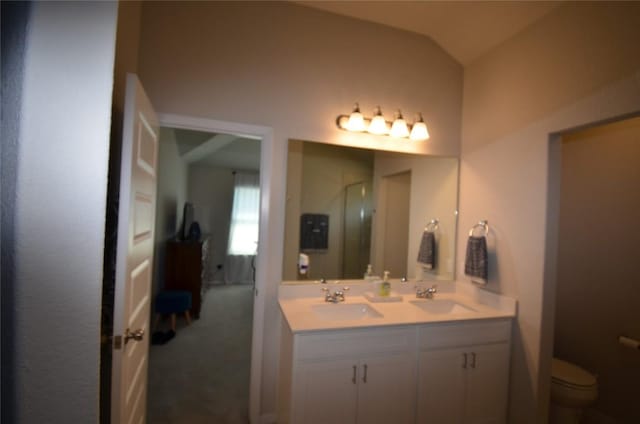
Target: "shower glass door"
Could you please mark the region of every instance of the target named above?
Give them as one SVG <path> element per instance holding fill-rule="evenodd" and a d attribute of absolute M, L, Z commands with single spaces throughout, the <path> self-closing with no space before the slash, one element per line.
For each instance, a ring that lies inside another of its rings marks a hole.
<path fill-rule="evenodd" d="M 343 228 L 343 279 L 361 279 L 366 269 L 370 259 L 371 224 L 372 204 L 372 186 L 370 182 L 357 182 L 349 185 L 345 187 L 344 219 Z"/>

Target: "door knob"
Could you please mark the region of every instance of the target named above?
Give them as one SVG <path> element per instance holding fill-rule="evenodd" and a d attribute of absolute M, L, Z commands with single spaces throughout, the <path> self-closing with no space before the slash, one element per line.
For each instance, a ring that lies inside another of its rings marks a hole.
<path fill-rule="evenodd" d="M 135 331 L 132 332 L 127 328 L 125 332 L 124 341 L 125 339 L 125 344 L 129 342 L 129 340 L 140 341 L 142 341 L 144 337 L 144 331 L 143 329 L 139 329 Z"/>

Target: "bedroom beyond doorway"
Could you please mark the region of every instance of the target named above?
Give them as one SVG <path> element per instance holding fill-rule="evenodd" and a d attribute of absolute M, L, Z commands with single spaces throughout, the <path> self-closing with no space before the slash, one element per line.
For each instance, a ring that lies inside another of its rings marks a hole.
<path fill-rule="evenodd" d="M 149 422 L 176 423 L 211 422 L 247 422 L 249 414 L 249 394 L 252 342 L 253 307 L 260 211 L 260 171 L 261 141 L 257 139 L 185 129 L 162 127 L 160 133 L 158 192 L 156 215 L 156 254 L 152 292 L 154 300 L 158 293 L 179 290 L 191 295 L 191 315 L 195 318 L 190 326 L 179 312 L 174 333 L 167 315 L 153 331 L 171 335 L 150 350 L 147 405 Z"/>

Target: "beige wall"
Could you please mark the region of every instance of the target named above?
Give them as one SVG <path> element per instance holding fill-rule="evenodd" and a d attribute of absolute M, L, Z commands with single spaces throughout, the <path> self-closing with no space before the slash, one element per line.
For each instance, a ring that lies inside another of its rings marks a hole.
<path fill-rule="evenodd" d="M 266 300 L 261 413 L 275 412 L 275 400 L 280 317 L 277 305 L 277 288 L 282 275 L 285 191 L 286 143 L 289 138 L 438 154 L 457 155 L 459 151 L 462 99 L 462 67 L 428 38 L 287 3 L 209 2 L 148 2 L 143 5 L 138 74 L 158 112 L 171 113 L 268 126 L 274 129 L 273 169 L 267 170 L 280 189 L 272 192 L 269 207 L 274 220 L 268 224 L 276 242 L 269 251 L 267 277 L 270 283 L 263 290 Z M 364 111 L 371 111 L 378 103 L 389 116 L 395 108 L 401 107 L 408 117 L 421 110 L 428 124 L 432 138 L 428 143 L 412 143 L 339 131 L 334 127 L 337 114 L 349 112 L 354 101 L 359 101 Z"/>
<path fill-rule="evenodd" d="M 459 147 L 462 68 L 438 46 L 425 37 L 284 2 L 150 2 L 143 5 L 139 67 L 141 78 L 150 97 L 159 112 L 172 112 L 274 127 L 279 144 L 287 138 L 344 144 L 373 145 L 382 148 L 456 155 Z M 422 111 L 431 133 L 429 143 L 415 143 L 371 136 L 350 134 L 336 129 L 335 121 L 337 114 L 349 112 L 356 100 L 369 117 L 378 103 L 390 119 L 395 108 L 401 108 L 410 120 L 415 112 Z"/>
<path fill-rule="evenodd" d="M 516 297 L 519 302 L 518 320 L 515 326 L 511 379 L 510 422 L 541 422 L 546 418 L 552 339 L 555 246 L 557 217 L 558 156 L 559 148 L 552 133 L 640 110 L 640 57 L 636 41 L 640 38 L 640 3 L 598 3 L 572 3 L 561 6 L 537 23 L 487 54 L 465 69 L 461 164 L 460 223 L 457 275 L 462 276 L 466 230 L 480 219 L 488 219 L 492 229 L 494 257 L 490 261 L 490 275 L 487 289 Z"/>
<path fill-rule="evenodd" d="M 126 73 L 136 73 L 138 68 L 139 46 L 140 30 L 142 5 L 140 1 L 131 0 L 118 2 L 118 17 L 116 39 L 116 52 L 114 68 L 113 107 L 115 111 L 115 117 L 121 121 L 124 105 Z"/>
<path fill-rule="evenodd" d="M 599 395 L 595 408 L 620 422 L 640 422 L 640 409 L 632 407 L 637 400 L 639 392 L 637 386 L 640 376 L 637 351 L 621 346 L 617 341 L 619 334 L 640 339 L 640 299 L 637 282 L 638 244 L 640 237 L 640 168 L 640 117 L 563 136 L 558 258 L 555 323 L 554 356 L 573 362 L 598 375 Z"/>
<path fill-rule="evenodd" d="M 234 190 L 234 177 L 231 169 L 220 168 L 203 165 L 191 165 L 188 172 L 188 199 L 193 203 L 195 212 L 194 219 L 199 222 L 202 233 L 210 235 L 210 246 L 209 276 L 214 279 L 216 283 L 222 283 L 224 279 L 223 271 L 217 271 L 216 266 L 225 263 L 230 224 Z"/>

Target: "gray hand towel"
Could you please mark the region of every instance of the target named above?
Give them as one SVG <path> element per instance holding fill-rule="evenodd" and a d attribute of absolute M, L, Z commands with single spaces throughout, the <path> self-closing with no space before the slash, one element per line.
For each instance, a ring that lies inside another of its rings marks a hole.
<path fill-rule="evenodd" d="M 436 245 L 435 236 L 434 232 L 430 231 L 424 231 L 422 237 L 419 249 L 417 261 L 426 269 L 435 269 L 436 261 Z"/>
<path fill-rule="evenodd" d="M 471 236 L 468 238 L 465 262 L 465 275 L 471 277 L 471 281 L 480 284 L 486 284 L 488 277 L 488 259 L 486 238 L 484 236 L 480 237 Z"/>

